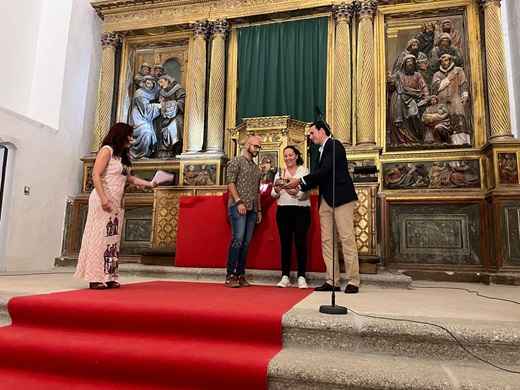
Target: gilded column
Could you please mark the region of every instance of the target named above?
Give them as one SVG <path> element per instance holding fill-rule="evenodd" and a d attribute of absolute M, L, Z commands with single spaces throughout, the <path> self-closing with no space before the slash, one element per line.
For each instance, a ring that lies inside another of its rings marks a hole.
<path fill-rule="evenodd" d="M 112 109 L 114 85 L 115 79 L 115 54 L 122 41 L 121 36 L 114 32 L 107 32 L 102 35 L 101 40 L 103 48 L 99 83 L 98 90 L 97 103 L 94 127 L 94 134 L 92 148 L 92 152 L 96 153 L 101 146 L 102 140 L 108 132 L 110 125 Z"/>
<path fill-rule="evenodd" d="M 334 67 L 334 124 L 336 137 L 345 145 L 352 145 L 351 128 L 352 89 L 351 78 L 351 59 L 351 43 L 350 26 L 354 8 L 353 4 L 346 5 L 343 1 L 340 5 L 333 5 L 332 10 L 333 16 L 336 23 L 334 56 L 335 60 Z"/>
<path fill-rule="evenodd" d="M 375 88 L 374 43 L 373 20 L 376 10 L 376 1 L 366 1 L 356 1 L 355 6 L 356 16 L 359 21 L 357 47 L 357 107 L 358 111 L 357 116 L 357 144 L 375 144 Z"/>
<path fill-rule="evenodd" d="M 490 139 L 505 138 L 512 138 L 510 118 L 510 106 L 509 99 L 505 53 L 502 31 L 502 26 L 500 6 L 500 0 L 476 0 L 484 12 L 485 39 L 486 61 L 488 92 L 488 98 L 491 132 Z"/>
<path fill-rule="evenodd" d="M 190 73 L 189 105 L 186 111 L 188 115 L 187 149 L 187 153 L 194 153 L 202 151 L 204 138 L 205 103 L 206 83 L 206 58 L 207 54 L 206 49 L 206 42 L 208 30 L 208 21 L 198 21 L 195 23 L 191 23 L 190 26 L 194 35 L 192 55 L 190 61 L 191 75 Z"/>
<path fill-rule="evenodd" d="M 225 76 L 226 46 L 226 39 L 230 31 L 229 23 L 225 20 L 217 20 L 212 23 L 211 32 L 212 43 L 209 88 L 208 117 L 208 126 L 207 151 L 221 153 L 223 153 L 225 106 Z"/>

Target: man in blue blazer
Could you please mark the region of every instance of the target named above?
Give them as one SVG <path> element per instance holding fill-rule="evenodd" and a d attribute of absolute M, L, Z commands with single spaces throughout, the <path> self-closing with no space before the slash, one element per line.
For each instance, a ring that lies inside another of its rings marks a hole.
<path fill-rule="evenodd" d="M 326 281 L 321 287 L 316 287 L 314 291 L 340 291 L 339 260 L 335 255 L 334 275 L 332 274 L 333 262 L 333 209 L 344 256 L 347 284 L 345 293 L 358 293 L 360 281 L 357 247 L 355 239 L 354 220 L 354 208 L 358 198 L 351 178 L 349 174 L 346 152 L 340 141 L 331 139 L 329 130 L 323 121 L 319 121 L 312 124 L 310 130 L 310 140 L 315 144 L 320 146 L 320 156 L 314 172 L 302 178 L 293 178 L 286 184 L 285 188 L 295 188 L 299 186 L 304 191 L 319 187 L 319 210 L 322 241 L 322 252 L 326 267 Z M 335 179 L 333 175 L 333 168 L 335 160 Z"/>

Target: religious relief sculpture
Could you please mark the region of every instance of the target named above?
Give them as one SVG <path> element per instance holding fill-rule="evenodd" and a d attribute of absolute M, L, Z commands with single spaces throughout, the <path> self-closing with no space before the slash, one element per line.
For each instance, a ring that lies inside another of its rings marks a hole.
<path fill-rule="evenodd" d="M 428 57 L 430 53 L 434 46 L 435 40 L 434 41 L 435 35 L 435 23 L 430 21 L 428 22 L 423 22 L 421 28 L 421 32 L 417 33 L 415 38 L 419 43 L 419 51 L 424 53 Z"/>
<path fill-rule="evenodd" d="M 417 189 L 421 188 L 426 189 L 477 188 L 481 186 L 478 165 L 478 159 L 473 161 L 427 162 L 417 162 L 389 164 L 384 164 L 383 188 L 388 189 Z"/>
<path fill-rule="evenodd" d="M 439 99 L 436 95 L 431 95 L 429 99 L 429 106 L 423 114 L 422 116 L 422 120 L 425 127 L 425 144 L 453 144 L 451 137 L 450 113 L 444 104 L 438 103 Z"/>
<path fill-rule="evenodd" d="M 134 126 L 134 142 L 130 150 L 130 154 L 133 159 L 150 158 L 171 158 L 182 152 L 182 142 L 186 93 L 184 88 L 178 83 L 176 79 L 167 73 L 166 66 L 170 63 L 151 65 L 141 56 L 139 62 L 143 61 L 133 79 L 133 84 L 136 88 L 134 95 L 131 99 L 131 106 L 129 118 L 129 123 Z M 157 60 L 148 55 L 149 59 Z"/>
<path fill-rule="evenodd" d="M 498 153 L 499 163 L 499 176 L 501 184 L 518 184 L 518 167 L 517 162 L 515 158 L 515 154 L 507 153 Z"/>
<path fill-rule="evenodd" d="M 449 19 L 445 19 L 440 22 L 438 27 L 435 32 L 435 44 L 437 45 L 441 35 L 444 34 L 448 34 L 450 38 L 451 44 L 457 48 L 462 53 L 462 34 L 460 30 L 454 28 L 452 21 Z"/>
<path fill-rule="evenodd" d="M 270 195 L 275 176 L 277 172 L 276 161 L 273 155 L 269 154 L 263 156 L 260 163 L 260 166 L 262 174 L 260 188 L 260 193 Z"/>
<path fill-rule="evenodd" d="M 161 105 L 157 103 L 151 103 L 156 101 L 157 91 L 157 85 L 153 76 L 148 75 L 143 77 L 140 88 L 135 92 L 134 99 L 134 106 L 131 113 L 131 119 L 130 123 L 135 127 L 133 133 L 134 141 L 130 149 L 130 155 L 133 159 L 137 159 L 145 157 L 149 158 L 153 157 L 157 150 L 157 138 L 153 124 L 153 120 L 159 116 L 161 111 Z"/>
<path fill-rule="evenodd" d="M 186 93 L 183 87 L 179 85 L 173 77 L 165 74 L 160 77 L 158 81 L 161 88 L 159 92 L 159 102 L 161 106 L 161 119 L 158 125 L 157 131 L 158 135 L 158 157 L 172 157 L 182 151 L 182 143 L 181 138 L 183 133 L 184 121 L 184 114 Z"/>
<path fill-rule="evenodd" d="M 206 165 L 199 166 L 197 171 L 194 165 L 190 165 L 185 169 L 184 175 L 183 184 L 189 186 L 206 186 L 215 184 L 215 178 L 212 179 L 209 174 L 206 170 Z"/>
<path fill-rule="evenodd" d="M 137 75 L 135 76 L 134 81 L 135 85 L 137 89 L 141 87 L 141 84 L 145 76 L 151 76 L 151 66 L 147 63 L 143 63 L 140 67 L 140 68 Z"/>
<path fill-rule="evenodd" d="M 452 143 L 456 145 L 471 145 L 471 130 L 467 123 L 466 114 L 466 108 L 468 104 L 469 96 L 469 85 L 465 73 L 461 67 L 456 66 L 453 61 L 453 57 L 445 53 L 441 58 L 441 63 L 440 70 L 434 74 L 432 81 L 432 94 L 436 95 L 440 103 L 445 105 L 450 115 L 451 129 L 451 135 Z"/>
<path fill-rule="evenodd" d="M 428 88 L 421 74 L 417 72 L 416 63 L 416 56 L 409 54 L 404 57 L 398 71 L 387 77 L 388 89 L 390 93 L 389 111 L 390 133 L 390 137 L 391 145 L 419 145 L 423 143 L 423 126 L 421 120 L 420 108 L 427 105 L 429 94 Z"/>
<path fill-rule="evenodd" d="M 473 141 L 473 131 L 470 100 L 470 84 L 465 70 L 468 66 L 463 60 L 464 33 L 454 26 L 464 26 L 461 16 L 454 16 L 453 19 L 428 20 L 417 23 L 418 31 L 401 29 L 399 20 L 392 20 L 393 25 L 389 25 L 388 47 L 395 46 L 402 42 L 406 43 L 404 50 L 395 52 L 395 57 L 389 52 L 387 60 L 387 86 L 388 90 L 387 107 L 387 146 L 392 147 L 406 147 L 451 148 L 459 146 L 471 146 Z M 405 37 L 413 37 L 405 41 Z"/>

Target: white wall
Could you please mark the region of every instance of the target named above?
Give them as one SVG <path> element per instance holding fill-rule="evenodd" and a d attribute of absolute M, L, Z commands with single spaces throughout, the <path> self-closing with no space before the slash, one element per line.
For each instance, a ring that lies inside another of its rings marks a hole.
<path fill-rule="evenodd" d="M 44 0 L 17 0 L 15 4 L 12 0 L 0 0 L 0 47 L 1 58 L 0 65 L 0 106 L 27 116 L 29 112 L 29 105 L 36 61 L 36 54 L 39 30 Z"/>
<path fill-rule="evenodd" d="M 60 255 L 67 196 L 76 196 L 81 190 L 82 157 L 90 152 L 102 48 L 100 42 L 101 22 L 90 5 L 90 0 L 45 0 L 41 1 L 27 0 L 16 1 L 1 0 L 0 25 L 3 31 L 6 22 L 12 27 L 12 31 L 24 30 L 19 39 L 16 33 L 11 38 L 16 42 L 7 44 L 0 42 L 0 49 L 8 45 L 10 57 L 32 59 L 32 65 L 25 68 L 30 83 L 22 97 L 18 95 L 20 76 L 6 89 L 0 89 L 0 141 L 10 146 L 6 186 L 8 202 L 3 204 L 0 222 L 0 270 L 40 270 L 52 268 L 55 257 Z M 33 22 L 28 30 L 14 28 L 21 20 Z M 23 195 L 24 186 L 30 186 L 31 192 L 29 196 Z M 13 101 L 14 97 L 23 98 L 23 104 Z M 4 86 L 11 80 L 0 79 Z M 18 19 L 17 23 L 9 22 L 14 18 Z M 10 75 L 15 67 L 11 64 Z M 3 71 L 0 77 L 6 78 Z"/>

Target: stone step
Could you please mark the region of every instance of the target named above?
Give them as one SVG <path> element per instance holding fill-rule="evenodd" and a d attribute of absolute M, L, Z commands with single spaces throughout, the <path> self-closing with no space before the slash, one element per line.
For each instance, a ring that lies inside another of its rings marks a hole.
<path fill-rule="evenodd" d="M 226 268 L 206 268 L 146 265 L 131 263 L 125 263 L 120 265 L 120 273 L 123 278 L 125 275 L 143 277 L 153 277 L 169 279 L 211 282 L 224 282 L 226 273 Z M 388 288 L 408 288 L 412 282 L 411 278 L 405 275 L 395 275 L 381 268 L 376 274 L 361 274 L 361 284 L 367 286 L 376 286 Z M 264 270 L 246 269 L 246 276 L 249 282 L 259 284 L 275 285 L 281 280 L 281 271 L 275 270 Z M 325 273 L 317 272 L 307 272 L 306 276 L 309 287 L 321 286 L 325 280 Z M 291 272 L 291 282 L 297 285 L 297 277 L 296 272 Z M 341 287 L 345 286 L 344 280 Z"/>
<path fill-rule="evenodd" d="M 451 360 L 472 361 L 476 359 L 467 351 L 485 360 L 498 364 L 520 364 L 520 330 L 516 321 L 469 321 L 460 319 L 438 318 L 434 319 L 412 316 L 370 315 L 385 318 L 375 318 L 359 316 L 350 311 L 347 315 L 338 316 L 322 314 L 317 310 L 294 308 L 283 317 L 283 337 L 284 347 L 313 349 L 322 347 L 347 353 L 361 353 L 443 360 Z"/>
<path fill-rule="evenodd" d="M 392 390 L 453 390 L 470 389 L 509 390 L 518 389 L 519 375 L 506 372 L 480 362 L 472 361 L 434 360 L 418 358 L 361 353 L 320 348 L 306 349 L 291 347 L 285 347 L 270 361 L 268 373 L 268 386 L 270 390 L 313 390 L 317 389 L 338 390 L 352 389 L 361 390 L 381 389 Z M 517 365 L 504 368 L 518 371 L 520 367 Z"/>

